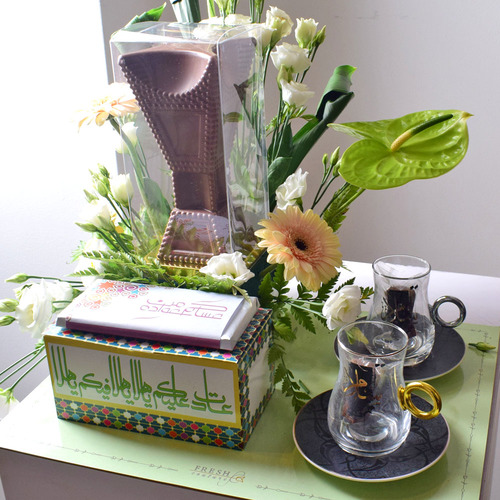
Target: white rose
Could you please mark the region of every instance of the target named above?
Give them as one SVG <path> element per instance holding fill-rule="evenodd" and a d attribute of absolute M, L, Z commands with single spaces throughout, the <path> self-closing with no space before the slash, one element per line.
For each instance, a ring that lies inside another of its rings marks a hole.
<path fill-rule="evenodd" d="M 17 399 L 15 398 L 11 389 L 7 389 L 5 390 L 0 388 L 0 420 L 4 418 L 18 403 Z"/>
<path fill-rule="evenodd" d="M 312 40 L 313 40 L 317 30 L 318 23 L 313 19 L 307 19 L 301 18 L 297 20 L 297 26 L 295 30 L 295 36 L 296 40 L 300 47 L 307 48 Z"/>
<path fill-rule="evenodd" d="M 120 205 L 127 207 L 134 194 L 134 189 L 131 180 L 130 174 L 120 174 L 110 178 L 110 184 L 111 194 Z"/>
<path fill-rule="evenodd" d="M 200 272 L 211 276 L 217 279 L 224 279 L 229 278 L 233 279 L 238 286 L 244 283 L 254 276 L 254 273 L 248 270 L 244 262 L 241 252 L 235 252 L 231 254 L 226 253 L 214 256 L 209 260 L 206 266 L 200 269 Z"/>
<path fill-rule="evenodd" d="M 276 193 L 277 208 L 281 210 L 286 210 L 286 207 L 296 205 L 296 200 L 303 197 L 305 195 L 307 188 L 306 178 L 309 172 L 302 173 L 302 169 L 298 168 L 296 172 L 287 177 L 284 183 L 277 188 Z"/>
<path fill-rule="evenodd" d="M 42 333 L 47 327 L 52 316 L 52 302 L 53 298 L 48 289 L 46 282 L 42 279 L 39 284 L 33 284 L 22 291 L 22 295 L 16 310 L 18 320 L 21 331 L 30 333 L 33 338 L 40 338 Z"/>
<path fill-rule="evenodd" d="M 307 51 L 296 45 L 284 43 L 279 46 L 278 45 L 272 53 L 271 51 L 271 57 L 274 65 L 279 71 L 282 65 L 294 73 L 301 73 L 307 69 L 308 69 L 311 63 L 307 56 Z"/>
<path fill-rule="evenodd" d="M 270 7 L 266 14 L 266 25 L 270 28 L 276 30 L 277 40 L 279 40 L 289 35 L 292 31 L 293 23 L 290 17 L 287 13 L 280 9 L 276 7 Z"/>
<path fill-rule="evenodd" d="M 134 122 L 126 122 L 121 128 L 121 135 L 117 137 L 115 148 L 116 152 L 120 154 L 128 153 L 128 147 L 124 140 L 121 136 L 125 135 L 133 146 L 136 146 L 138 141 L 137 136 L 137 128 Z"/>
<path fill-rule="evenodd" d="M 329 297 L 323 306 L 322 313 L 325 317 L 327 321 L 327 325 L 330 330 L 343 326 L 356 320 L 361 312 L 361 289 L 355 285 L 346 285 L 340 290 Z"/>
<path fill-rule="evenodd" d="M 112 215 L 107 201 L 103 199 L 97 199 L 90 202 L 83 211 L 82 218 L 84 222 L 92 225 L 99 229 L 114 230 L 115 226 L 112 220 Z"/>
<path fill-rule="evenodd" d="M 314 96 L 314 92 L 309 90 L 307 84 L 300 83 L 293 81 L 288 82 L 285 80 L 281 80 L 280 82 L 282 89 L 282 95 L 284 102 L 288 103 L 290 106 L 294 105 L 298 107 L 304 106 L 307 101 Z"/>

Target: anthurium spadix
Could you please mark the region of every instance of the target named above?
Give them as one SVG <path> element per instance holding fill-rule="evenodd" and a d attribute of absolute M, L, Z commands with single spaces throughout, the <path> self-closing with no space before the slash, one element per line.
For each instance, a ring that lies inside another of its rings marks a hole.
<path fill-rule="evenodd" d="M 446 173 L 455 167 L 465 156 L 468 145 L 467 119 L 472 115 L 466 112 L 457 110 L 427 110 L 406 115 L 397 119 L 368 122 L 355 122 L 343 124 L 328 124 L 330 128 L 361 139 L 349 147 L 343 154 L 339 171 L 342 177 L 349 183 L 360 188 L 376 190 L 397 187 L 417 179 L 425 179 L 437 177 Z"/>

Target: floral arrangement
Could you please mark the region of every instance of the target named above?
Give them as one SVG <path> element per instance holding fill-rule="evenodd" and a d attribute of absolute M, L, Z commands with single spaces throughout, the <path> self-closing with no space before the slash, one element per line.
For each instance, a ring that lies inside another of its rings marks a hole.
<path fill-rule="evenodd" d="M 71 277 L 56 278 L 18 274 L 5 281 L 21 285 L 14 290 L 15 297 L 0 301 L 0 326 L 17 322 L 21 331 L 29 333 L 38 341 L 33 351 L 0 373 L 0 401 L 5 409 L 15 403 L 14 389 L 23 376 L 44 359 L 43 332 L 56 314 L 80 294 L 88 281 L 96 277 L 246 295 L 252 282 L 257 284 L 260 305 L 273 310 L 274 343 L 268 361 L 276 365 L 275 380 L 297 411 L 311 396 L 304 382 L 296 379 L 286 361 L 286 345 L 295 339 L 299 328 L 313 334 L 322 325 L 330 331 L 356 319 L 361 311 L 361 303 L 371 295 L 372 289 L 355 286 L 354 280 L 338 283 L 342 259 L 337 233 L 351 203 L 367 189 L 385 189 L 399 186 L 413 180 L 431 178 L 448 172 L 462 160 L 467 150 L 467 113 L 455 110 L 418 112 L 398 118 L 373 122 L 334 123 L 353 95 L 350 89 L 354 68 L 348 65 L 335 68 L 313 114 L 307 114 L 307 104 L 315 95 L 304 82 L 317 52 L 326 39 L 326 29 L 312 19 L 298 19 L 294 30 L 292 20 L 282 9 L 270 7 L 261 23 L 265 0 L 250 0 L 250 17 L 236 14 L 237 0 L 208 0 L 209 24 L 259 24 L 261 28 L 264 66 L 267 74 L 271 62 L 276 69 L 279 100 L 276 114 L 267 126 L 269 202 L 272 211 L 254 234 L 259 240 L 257 252 L 246 257 L 240 252 L 215 256 L 200 270 L 179 270 L 160 265 L 155 257 L 172 204 L 151 179 L 136 132 L 135 115 L 141 110 L 127 84 L 113 83 L 85 109 L 78 113 L 78 126 L 111 126 L 117 133 L 119 153 L 130 157 L 143 204 L 137 213 L 130 202 L 136 195 L 130 173 L 113 175 L 102 165 L 91 171 L 92 188 L 84 191 L 88 205 L 78 225 L 91 236 L 73 253 L 76 269 Z M 300 165 L 319 138 L 330 129 L 348 134 L 358 139 L 341 155 L 339 149 L 323 156 L 322 176 L 310 207 L 304 210 L 303 198 L 308 188 L 307 175 Z M 201 22 L 198 0 L 171 0 L 179 22 Z M 159 20 L 164 5 L 134 18 L 131 23 Z M 296 43 L 284 42 L 293 32 Z"/>

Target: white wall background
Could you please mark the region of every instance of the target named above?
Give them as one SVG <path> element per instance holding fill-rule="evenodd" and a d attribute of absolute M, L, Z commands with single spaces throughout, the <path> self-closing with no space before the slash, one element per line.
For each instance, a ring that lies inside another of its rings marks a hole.
<path fill-rule="evenodd" d="M 340 234 L 345 259 L 370 261 L 386 253 L 408 253 L 423 256 L 439 270 L 500 276 L 497 249 L 500 243 L 499 208 L 500 167 L 497 153 L 498 131 L 499 36 L 497 23 L 500 16 L 500 5 L 495 0 L 483 0 L 480 5 L 472 0 L 422 0 L 415 2 L 361 0 L 348 2 L 339 0 L 284 0 L 278 4 L 293 17 L 312 17 L 327 25 L 327 38 L 307 79 L 319 96 L 335 65 L 350 64 L 359 67 L 352 80 L 356 97 L 338 121 L 372 120 L 396 117 L 416 110 L 459 108 L 470 112 L 470 147 L 467 157 L 454 171 L 436 180 L 415 182 L 395 190 L 366 193 L 354 204 Z M 26 0 L 22 7 L 28 10 L 31 23 L 4 22 L 0 35 L 3 52 L 4 69 L 0 85 L 2 100 L 2 173 L 0 267 L 0 299 L 12 295 L 12 287 L 2 280 L 17 272 L 60 276 L 71 272 L 70 254 L 85 235 L 73 224 L 85 204 L 81 189 L 86 185 L 87 171 L 101 161 L 112 168 L 113 156 L 78 134 L 69 120 L 71 112 L 97 85 L 107 83 L 104 51 L 109 35 L 138 13 L 162 3 L 158 0 L 87 0 L 81 3 L 53 0 L 48 3 Z M 33 348 L 33 341 L 14 326 L 1 328 L 0 368 Z M 330 130 L 303 165 L 310 171 L 310 191 L 315 186 L 314 172 L 320 173 L 322 153 L 331 153 L 338 144 L 345 150 L 349 140 Z M 24 382 L 17 395 L 22 398 L 48 373 L 44 365 Z M 173 20 L 169 5 L 164 20 Z M 105 36 L 101 33 L 101 11 Z M 269 109 L 275 109 L 270 98 Z"/>

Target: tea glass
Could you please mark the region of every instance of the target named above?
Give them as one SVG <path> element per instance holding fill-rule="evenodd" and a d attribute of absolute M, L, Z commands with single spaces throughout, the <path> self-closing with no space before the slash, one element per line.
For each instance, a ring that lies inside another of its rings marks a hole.
<path fill-rule="evenodd" d="M 330 432 L 340 448 L 351 454 L 370 457 L 382 456 L 393 452 L 404 443 L 410 430 L 411 415 L 424 419 L 433 418 L 439 414 L 441 407 L 441 399 L 438 392 L 430 385 L 424 382 L 412 382 L 405 386 L 403 375 L 404 361 L 408 340 L 407 336 L 403 329 L 393 324 L 385 322 L 364 320 L 355 322 L 341 328 L 337 334 L 340 365 L 338 378 L 330 396 L 328 411 L 328 425 Z M 417 408 L 412 401 L 411 393 L 416 390 L 424 391 L 431 399 L 434 405 L 430 411 L 423 411 Z"/>
<path fill-rule="evenodd" d="M 431 307 L 428 301 L 428 286 L 431 268 L 428 262 L 420 258 L 406 255 L 392 255 L 379 258 L 373 263 L 374 283 L 374 296 L 368 319 L 386 321 L 403 328 L 409 339 L 404 366 L 412 366 L 422 362 L 428 357 L 434 345 L 435 335 L 435 323 L 445 327 L 457 327 L 464 321 L 466 313 L 465 306 L 458 298 L 446 295 L 438 298 Z M 455 321 L 449 322 L 444 321 L 439 314 L 439 308 L 446 303 L 452 303 L 458 308 L 459 316 Z"/>

